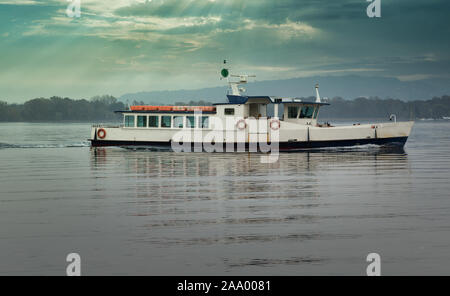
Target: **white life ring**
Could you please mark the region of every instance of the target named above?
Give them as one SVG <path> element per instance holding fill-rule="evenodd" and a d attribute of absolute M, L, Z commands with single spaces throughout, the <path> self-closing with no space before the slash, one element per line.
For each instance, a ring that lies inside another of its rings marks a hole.
<path fill-rule="evenodd" d="M 243 130 L 247 128 L 247 124 L 245 120 L 243 119 L 239 120 L 236 124 L 236 128 L 240 130 Z"/>
<path fill-rule="evenodd" d="M 276 119 L 275 119 L 271 121 L 270 124 L 270 128 L 275 131 L 279 130 L 281 126 L 281 124 L 280 120 Z"/>

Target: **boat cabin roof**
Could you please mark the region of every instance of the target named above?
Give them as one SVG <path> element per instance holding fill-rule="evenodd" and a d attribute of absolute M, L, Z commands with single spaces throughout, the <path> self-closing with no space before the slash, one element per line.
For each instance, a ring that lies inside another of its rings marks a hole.
<path fill-rule="evenodd" d="M 191 114 L 197 112 L 195 111 L 200 111 L 205 114 L 216 114 L 216 107 L 212 106 L 130 106 L 130 110 L 120 111 L 116 111 L 116 113 L 145 113 L 164 114 L 168 113 L 173 114 Z"/>
<path fill-rule="evenodd" d="M 120 111 L 115 111 L 115 113 L 127 113 L 146 114 L 150 114 L 148 113 L 155 114 L 182 114 L 180 115 L 187 114 L 193 114 L 196 112 L 194 111 L 175 111 L 173 110 L 169 111 L 149 110 L 118 110 Z M 216 111 L 202 111 L 202 114 L 216 114 Z"/>
<path fill-rule="evenodd" d="M 227 95 L 229 103 L 222 103 L 214 104 L 215 106 L 222 105 L 231 105 L 251 103 L 272 104 L 300 104 L 317 105 L 321 106 L 326 105 L 330 105 L 329 103 L 315 102 L 302 101 L 302 99 L 296 98 L 282 98 L 266 96 L 245 96 Z"/>
<path fill-rule="evenodd" d="M 328 103 L 305 101 L 299 98 L 282 98 L 266 96 L 255 96 L 227 95 L 229 102 L 227 103 L 218 103 L 213 106 L 131 106 L 129 110 L 114 111 L 117 113 L 139 113 L 168 114 L 191 114 L 200 111 L 204 114 L 216 114 L 218 109 L 214 106 L 256 104 L 266 105 L 270 104 L 305 105 L 310 105 L 319 107 L 325 105 L 329 105 Z"/>

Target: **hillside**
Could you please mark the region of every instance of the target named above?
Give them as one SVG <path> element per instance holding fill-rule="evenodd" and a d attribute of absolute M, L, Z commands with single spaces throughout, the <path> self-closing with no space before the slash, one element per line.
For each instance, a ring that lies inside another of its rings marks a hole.
<path fill-rule="evenodd" d="M 307 97 L 314 94 L 314 84 L 320 83 L 320 92 L 322 96 L 331 98 L 338 97 L 349 99 L 365 97 L 395 98 L 407 101 L 418 100 L 425 100 L 434 97 L 450 93 L 450 80 L 438 79 L 430 79 L 415 81 L 401 81 L 395 78 L 366 77 L 362 77 L 354 75 L 334 77 L 331 76 L 325 77 L 320 76 L 305 78 L 299 78 L 284 80 L 258 81 L 249 83 L 246 87 L 248 95 L 265 95 L 287 97 Z M 142 101 L 147 104 L 173 104 L 177 102 L 182 102 L 203 100 L 213 102 L 223 102 L 226 98 L 227 87 L 224 81 L 224 86 L 192 90 L 160 91 L 143 92 L 126 94 L 118 98 L 124 102 Z"/>

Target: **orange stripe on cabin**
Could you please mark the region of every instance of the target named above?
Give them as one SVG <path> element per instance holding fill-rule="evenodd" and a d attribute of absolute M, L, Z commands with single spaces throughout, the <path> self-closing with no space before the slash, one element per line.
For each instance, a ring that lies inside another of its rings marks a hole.
<path fill-rule="evenodd" d="M 188 111 L 192 112 L 197 111 L 210 112 L 214 112 L 216 111 L 216 107 L 212 106 L 131 106 L 130 109 L 132 111 Z"/>
<path fill-rule="evenodd" d="M 158 110 L 158 106 L 132 106 L 131 105 L 130 110 L 135 111 L 156 111 Z"/>

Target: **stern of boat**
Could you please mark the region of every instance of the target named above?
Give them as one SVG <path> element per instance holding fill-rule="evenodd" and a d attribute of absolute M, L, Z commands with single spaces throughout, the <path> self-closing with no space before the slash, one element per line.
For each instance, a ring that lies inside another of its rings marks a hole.
<path fill-rule="evenodd" d="M 108 146 L 108 142 L 112 140 L 115 140 L 117 133 L 121 130 L 122 126 L 118 125 L 116 126 L 97 124 L 98 125 L 93 125 L 91 128 L 90 138 L 88 139 L 91 143 L 91 146 L 94 147 Z"/>

